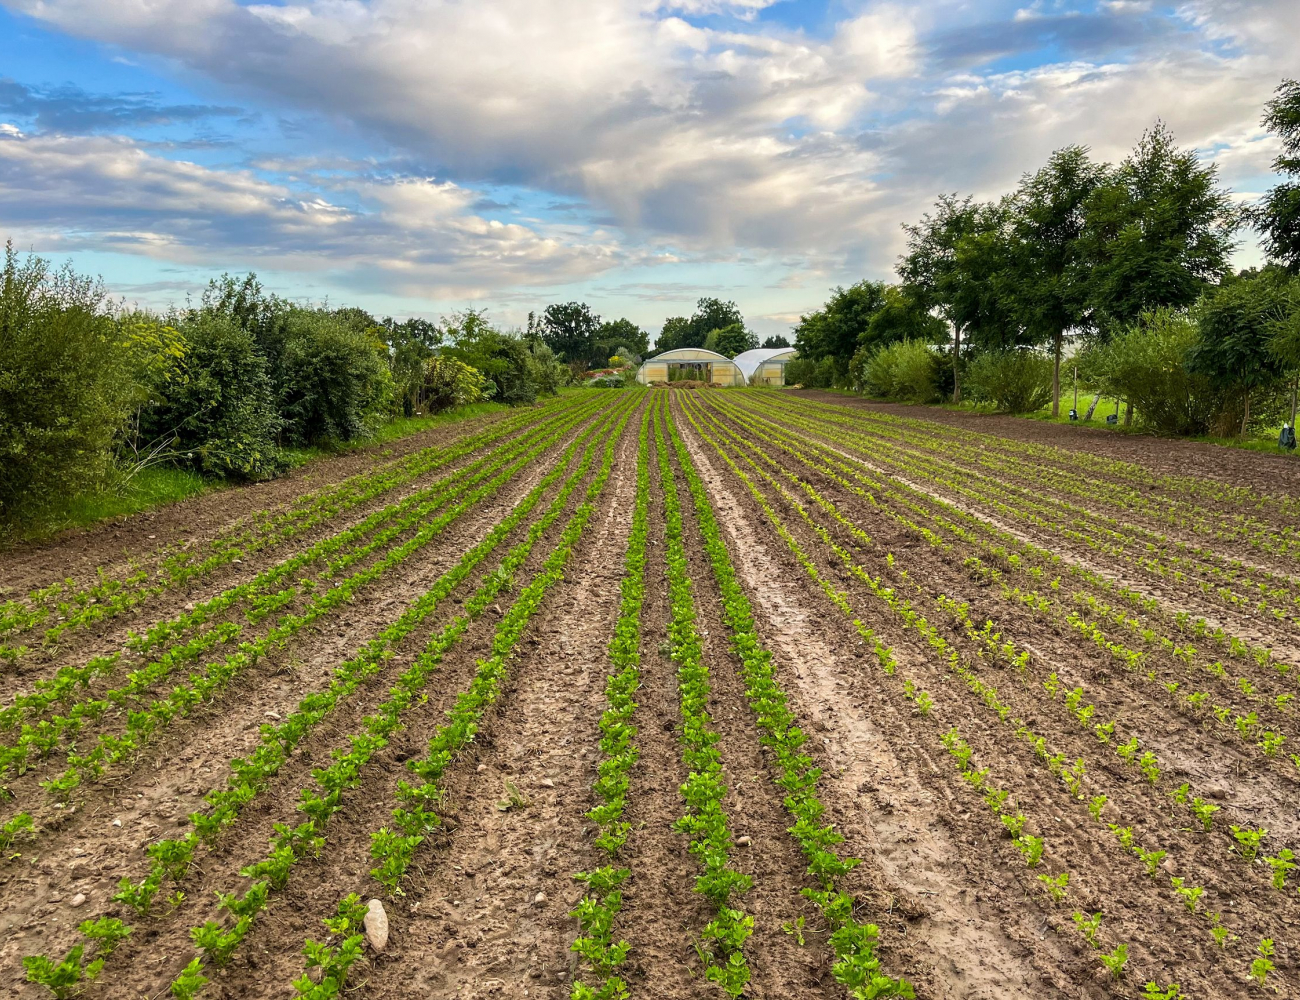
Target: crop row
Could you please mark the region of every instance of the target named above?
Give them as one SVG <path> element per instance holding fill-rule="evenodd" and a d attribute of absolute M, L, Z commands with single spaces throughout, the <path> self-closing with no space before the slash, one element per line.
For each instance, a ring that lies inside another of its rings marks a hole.
<path fill-rule="evenodd" d="M 578 922 L 579 932 L 571 947 L 600 983 L 591 987 L 576 977 L 571 990 L 572 1000 L 619 1000 L 627 995 L 627 985 L 618 972 L 631 946 L 624 940 L 615 940 L 614 926 L 622 905 L 622 886 L 632 871 L 615 863 L 632 829 L 623 817 L 632 773 L 639 756 L 633 719 L 638 705 L 634 698 L 641 682 L 640 660 L 641 614 L 646 585 L 645 576 L 650 497 L 649 430 L 651 406 L 643 408 L 637 446 L 636 496 L 620 586 L 620 612 L 608 649 L 610 669 L 605 688 L 606 707 L 599 722 L 601 758 L 593 791 L 599 803 L 585 814 L 600 829 L 594 843 L 608 855 L 608 862 L 591 871 L 574 874 L 586 887 L 586 893 L 571 914 Z"/>
<path fill-rule="evenodd" d="M 410 482 L 538 421 L 537 414 L 524 412 L 510 416 L 450 446 L 428 448 L 382 468 L 372 470 L 298 499 L 287 510 L 259 515 L 253 526 L 236 526 L 206 544 L 206 555 L 189 546 L 164 557 L 154 573 L 135 566 L 126 576 L 114 577 L 102 572 L 94 583 L 80 588 L 70 580 L 32 592 L 27 602 L 9 601 L 0 606 L 0 635 L 20 634 L 55 618 L 42 637 L 44 645 L 54 644 L 63 634 L 117 616 L 168 590 L 204 576 L 217 569 L 262 550 L 282 544 L 383 493 Z M 27 651 L 26 647 L 5 647 L 0 657 L 13 659 Z M 569 400 L 547 407 L 557 411 L 573 404 Z"/>
<path fill-rule="evenodd" d="M 295 827 L 278 823 L 271 853 L 241 872 L 256 881 L 241 895 L 220 895 L 222 907 L 234 920 L 228 931 L 214 920 L 194 928 L 191 935 L 210 962 L 224 963 L 246 936 L 273 890 L 283 889 L 296 862 L 324 847 L 324 823 L 341 805 L 343 791 L 357 784 L 360 769 L 400 726 L 399 716 L 413 704 L 420 704 L 419 691 L 443 656 L 521 567 L 539 538 L 564 509 L 571 494 L 590 469 L 599 435 L 598 424 L 572 443 L 545 483 L 540 483 L 510 517 L 433 586 L 394 627 L 343 668 L 334 685 L 320 697 L 309 697 L 282 726 L 264 728 L 262 746 L 250 761 L 232 761 L 232 785 L 227 791 L 210 793 L 211 812 L 191 816 L 195 829 L 183 839 L 160 841 L 150 846 L 151 871 L 139 884 L 124 880 L 117 898 L 145 916 L 164 879 L 182 880 L 192 863 L 198 841 L 210 838 L 234 820 L 240 809 L 265 788 L 295 743 L 387 657 L 387 647 L 416 626 L 525 516 L 555 477 L 561 474 L 583 439 L 594 435 L 582 461 L 544 515 L 467 602 L 464 611 L 436 635 L 393 686 L 388 700 L 363 721 L 363 729 L 349 739 L 349 747 L 334 750 L 332 766 L 315 771 L 316 787 L 303 789 L 299 808 L 309 818 Z M 177 996 L 193 995 L 203 984 L 203 960 L 197 957 L 172 984 Z"/>
<path fill-rule="evenodd" d="M 435 730 L 423 759 L 406 763 L 418 783 L 398 782 L 398 805 L 392 812 L 392 827 L 384 826 L 371 834 L 371 855 L 377 864 L 370 873 L 390 894 L 395 896 L 420 844 L 441 822 L 436 810 L 445 793 L 441 785 L 445 772 L 473 742 L 484 715 L 495 702 L 516 646 L 550 589 L 564 577 L 564 570 L 610 476 L 616 447 L 631 411 L 626 408 L 607 437 L 601 465 L 588 486 L 583 502 L 577 507 L 544 564 L 504 614 L 494 633 L 491 656 L 479 662 L 475 675 L 447 713 L 448 721 Z M 336 947 L 309 939 L 304 946 L 308 969 L 322 967 L 320 983 L 305 974 L 293 983 L 300 996 L 320 1000 L 337 996 L 344 987 L 347 971 L 359 954 L 356 938 L 346 938 Z M 343 933 L 356 926 L 360 901 L 351 893 L 338 905 L 339 918 L 348 921 Z M 336 917 L 325 920 L 326 929 L 340 934 Z"/>
<path fill-rule="evenodd" d="M 960 658 L 941 636 L 920 616 L 910 608 L 910 602 L 900 601 L 892 589 L 884 587 L 864 574 L 870 585 L 874 582 L 873 592 L 888 604 L 912 627 L 919 628 L 926 636 L 929 643 L 951 667 L 966 678 L 981 699 L 1002 721 L 1007 723 L 1010 709 L 999 700 L 996 690 L 985 685 L 966 667 L 962 664 Z M 735 472 L 744 479 L 757 500 L 764 506 L 788 544 L 797 545 L 787 531 L 781 526 L 775 512 L 750 477 L 746 476 L 722 450 L 720 445 L 709 438 L 707 433 L 697 426 L 697 430 L 717 448 Z M 846 550 L 836 545 L 824 529 L 809 518 L 806 511 L 789 494 L 784 494 L 786 501 L 794 508 L 799 511 L 827 545 L 842 559 L 847 567 L 853 569 L 855 565 Z M 854 620 L 861 634 L 870 641 L 876 641 L 878 656 L 880 652 L 879 642 L 871 631 L 863 626 L 858 618 Z M 1044 752 L 1042 756 L 1045 764 L 1049 761 L 1054 761 L 1058 773 L 1064 773 L 1063 761 Z M 1021 720 L 1014 720 L 1018 735 L 1027 735 L 1032 738 Z M 841 598 L 838 602 L 843 610 L 853 618 L 851 610 Z M 835 590 L 823 581 L 822 586 L 829 596 L 835 595 Z M 1134 852 L 1150 858 L 1154 852 L 1143 852 L 1139 849 Z M 892 664 L 881 660 L 888 674 L 892 668 Z M 806 568 L 813 569 L 811 562 L 802 556 Z M 1066 776 L 1070 780 L 1079 781 L 1082 775 Z M 776 482 L 772 481 L 774 486 L 781 489 Z M 756 470 L 761 472 L 751 459 Z"/>

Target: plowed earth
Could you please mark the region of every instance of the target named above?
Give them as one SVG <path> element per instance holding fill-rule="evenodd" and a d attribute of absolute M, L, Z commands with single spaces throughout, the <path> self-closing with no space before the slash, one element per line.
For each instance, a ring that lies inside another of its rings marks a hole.
<path fill-rule="evenodd" d="M 214 998 L 332 996 L 335 986 L 303 959 L 308 942 L 359 948 L 342 993 L 372 997 L 723 997 L 718 967 L 731 963 L 735 994 L 753 997 L 1099 998 L 1300 996 L 1300 883 L 1290 851 L 1300 851 L 1300 510 L 1291 469 L 1117 437 L 1056 439 L 783 390 L 575 392 L 528 410 L 442 427 L 383 456 L 352 456 L 303 479 L 213 497 L 0 558 L 0 710 L 6 849 L 0 863 L 0 996 L 44 997 L 23 959 L 44 954 L 89 997 L 186 996 L 185 967 L 207 980 L 194 994 Z M 735 949 L 712 939 L 720 904 L 705 888 L 706 854 L 684 816 L 708 813 L 687 791 L 700 778 L 685 749 L 686 653 L 696 639 L 707 682 L 702 722 L 720 765 L 721 861 L 738 881 L 722 905 L 746 931 Z M 600 812 L 615 634 L 630 630 L 638 680 L 620 812 Z M 410 788 L 436 773 L 432 815 L 387 888 L 378 877 L 382 838 L 409 821 Z M 573 913 L 602 896 L 578 874 L 626 870 L 604 900 L 615 957 L 603 967 L 572 947 L 583 931 Z M 323 927 L 349 893 L 383 902 L 390 936 L 381 952 L 352 929 Z M 284 840 L 341 760 L 357 758 L 356 774 L 300 840 Z M 146 907 L 113 897 L 156 871 L 165 845 L 189 845 Z M 96 968 L 83 921 L 118 918 L 134 929 Z M 765 661 L 795 728 L 774 735 L 754 668 Z M 796 824 L 789 762 L 794 759 L 820 815 Z M 638 522 L 645 526 L 643 600 L 627 602 Z M 824 877 L 809 873 L 814 841 L 855 862 Z M 205 922 L 239 937 L 223 957 L 193 939 Z M 467 739 L 445 744 L 470 692 L 482 692 Z M 240 931 L 233 905 L 265 880 L 266 899 Z M 252 870 L 279 843 L 296 845 L 279 877 Z M 673 564 L 672 494 L 680 505 L 685 567 Z M 243 788 L 219 830 L 204 830 L 226 790 Z M 247 762 L 270 746 L 279 762 L 249 785 Z M 726 548 L 719 555 L 697 502 L 711 510 Z M 689 623 L 672 586 L 689 577 Z M 435 773 L 422 764 L 440 745 L 452 748 Z M 846 982 L 874 964 L 874 988 Z"/>

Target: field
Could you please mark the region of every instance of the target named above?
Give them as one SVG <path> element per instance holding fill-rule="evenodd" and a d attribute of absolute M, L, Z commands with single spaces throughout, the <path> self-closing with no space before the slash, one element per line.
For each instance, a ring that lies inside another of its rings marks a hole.
<path fill-rule="evenodd" d="M 1300 995 L 1300 706 L 1300 492 L 1281 458 L 1108 435 L 1103 448 L 1046 423 L 986 434 L 958 413 L 934 418 L 790 390 L 573 391 L 542 405 L 445 424 L 385 453 L 342 456 L 316 475 L 207 496 L 114 526 L 0 556 L 0 766 L 7 795 L 0 811 L 0 995 L 115 997 L 683 997 L 1226 998 Z M 383 901 L 390 939 L 376 951 L 361 928 L 368 899 Z"/>

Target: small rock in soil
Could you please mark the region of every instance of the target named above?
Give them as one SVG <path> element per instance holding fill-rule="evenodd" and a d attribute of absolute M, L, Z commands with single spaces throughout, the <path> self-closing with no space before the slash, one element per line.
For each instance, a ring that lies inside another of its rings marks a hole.
<path fill-rule="evenodd" d="M 69 905 L 74 908 L 80 907 L 82 905 L 86 902 L 86 897 L 84 893 L 78 893 L 73 896 L 69 902 Z"/>
<path fill-rule="evenodd" d="M 736 844 L 739 846 L 750 846 L 752 842 L 751 838 L 748 836 L 741 836 L 736 839 Z"/>
<path fill-rule="evenodd" d="M 368 909 L 363 921 L 363 925 L 367 940 L 373 949 L 377 952 L 383 952 L 388 942 L 389 930 L 388 919 L 381 900 L 371 898 L 368 903 Z"/>
<path fill-rule="evenodd" d="M 534 898 L 534 902 L 538 904 L 542 904 L 546 903 L 547 899 L 546 893 L 543 891 L 539 891 Z"/>
<path fill-rule="evenodd" d="M 551 788 L 555 787 L 554 783 L 551 779 L 547 778 L 543 778 L 540 783 L 542 787 Z"/>

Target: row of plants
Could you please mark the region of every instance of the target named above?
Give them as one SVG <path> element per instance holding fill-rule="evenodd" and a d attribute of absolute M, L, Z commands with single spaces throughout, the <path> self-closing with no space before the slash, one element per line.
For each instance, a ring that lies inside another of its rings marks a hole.
<path fill-rule="evenodd" d="M 659 406 L 656 443 L 666 525 L 666 557 L 669 601 L 668 649 L 676 666 L 682 727 L 680 741 L 683 761 L 689 773 L 680 790 L 687 806 L 684 814 L 674 824 L 674 829 L 689 836 L 689 849 L 704 868 L 694 887 L 717 911 L 701 933 L 701 955 L 706 963 L 705 978 L 718 984 L 728 996 L 739 997 L 744 993 L 751 974 L 743 949 L 753 930 L 753 917 L 739 908 L 739 898 L 753 886 L 751 878 L 733 868 L 730 859 L 732 837 L 723 803 L 727 788 L 708 703 L 711 691 L 708 663 L 704 661 L 684 540 L 683 518 L 663 431 L 665 394 L 655 395 Z"/>
<path fill-rule="evenodd" d="M 69 754 L 69 768 L 63 775 L 40 783 L 60 802 L 66 802 L 81 782 L 97 780 L 109 766 L 133 756 L 150 736 L 196 705 L 206 701 L 261 655 L 289 641 L 300 629 L 352 599 L 354 593 L 428 543 L 478 501 L 491 496 L 552 443 L 544 438 L 527 454 L 420 529 L 415 536 L 377 562 L 314 597 L 303 612 L 285 616 L 269 633 L 254 643 L 243 642 L 238 650 L 221 662 L 210 666 L 206 675 L 191 674 L 189 685 L 175 685 L 167 698 L 153 703 L 147 710 L 128 712 L 128 730 L 124 736 L 101 735 L 92 751 Z"/>
<path fill-rule="evenodd" d="M 563 474 L 586 440 L 583 457 L 545 513 L 466 602 L 465 610 L 437 634 L 395 683 L 389 700 L 363 722 L 367 731 L 350 737 L 350 750 L 335 749 L 335 769 L 345 772 L 381 747 L 400 724 L 397 717 L 413 703 L 428 676 L 473 621 L 507 588 L 543 533 L 565 509 L 572 494 L 589 472 L 604 425 L 614 414 L 593 424 L 571 444 L 554 468 L 505 521 L 449 571 L 392 626 L 340 667 L 328 690 L 308 697 L 279 725 L 262 727 L 260 748 L 248 759 L 233 759 L 228 787 L 207 793 L 208 811 L 190 814 L 191 830 L 182 838 L 157 840 L 146 847 L 150 870 L 138 883 L 124 877 L 113 900 L 130 907 L 140 916 L 147 916 L 166 880 L 181 884 L 195 861 L 194 853 L 200 842 L 212 843 L 270 783 L 290 754 L 330 711 L 388 663 L 392 646 L 414 630 L 527 515 L 550 486 Z M 278 823 L 270 856 L 240 873 L 258 879 L 242 897 L 218 893 L 221 904 L 236 920 L 228 932 L 212 920 L 192 930 L 193 939 L 210 959 L 224 962 L 243 940 L 273 889 L 284 888 L 293 864 L 308 853 L 317 853 L 325 840 L 315 832 L 341 804 L 341 788 L 329 802 L 310 789 L 302 789 L 300 808 L 312 817 L 295 827 Z M 179 997 L 191 996 L 206 983 L 202 958 L 195 958 L 174 982 L 173 993 Z M 183 903 L 186 894 L 178 890 L 169 898 L 174 907 Z M 313 772 L 319 782 L 331 780 L 320 770 Z"/>
<path fill-rule="evenodd" d="M 982 551 L 1002 569 L 985 565 L 978 556 L 967 557 L 966 565 L 976 574 L 1000 584 L 1007 594 L 1030 606 L 1040 608 L 1042 601 L 1004 583 L 1002 572 L 1023 573 L 1038 583 L 1047 579 L 1046 574 L 1063 568 L 1060 557 L 1026 542 L 939 499 L 925 495 L 932 505 L 945 513 L 941 514 L 906 495 L 907 484 L 892 487 L 873 476 L 864 475 L 862 467 L 849 467 L 838 455 L 807 441 L 804 446 L 818 454 L 814 459 L 781 435 L 766 433 L 746 423 L 751 432 L 829 477 L 840 486 L 866 500 L 874 510 L 884 513 L 946 553 L 951 547 L 935 533 L 892 508 L 899 505 L 932 522 L 942 535 L 949 533 Z M 1140 633 L 1161 649 L 1183 657 L 1191 647 L 1180 648 L 1167 636 L 1179 631 L 1216 644 L 1234 658 L 1248 657 L 1261 667 L 1271 665 L 1279 677 L 1295 683 L 1292 666 L 1272 659 L 1269 650 L 1248 644 L 1219 626 L 1211 628 L 1202 617 L 1194 619 L 1184 611 L 1172 616 L 1162 635 L 1157 633 L 1152 621 L 1161 611 L 1160 602 L 1103 576 L 1076 561 L 1063 564 L 1068 574 L 1082 581 L 1085 587 L 1101 590 L 1134 606 L 1145 619 Z M 873 494 L 846 480 L 828 464 L 891 500 L 889 505 L 881 504 Z M 1096 603 L 1081 589 L 1069 595 L 1074 602 Z M 1223 670 L 1206 659 L 1203 664 L 1215 674 Z M 1060 589 L 1060 577 L 1051 580 L 1050 589 L 1054 592 Z"/>
<path fill-rule="evenodd" d="M 24 719 L 38 718 L 56 703 L 64 706 L 65 714 L 39 730 L 44 745 L 63 728 L 76 735 L 84 719 L 101 717 L 111 703 L 122 707 L 171 673 L 178 664 L 191 661 L 218 644 L 227 644 L 242 632 L 241 624 L 221 619 L 241 603 L 248 602 L 247 621 L 259 621 L 363 558 L 382 552 L 390 542 L 517 456 L 538 438 L 540 432 L 529 432 L 399 502 L 380 509 L 357 524 L 322 539 L 298 553 L 258 573 L 253 579 L 232 587 L 128 639 L 127 648 L 141 655 L 179 638 L 190 630 L 212 622 L 210 630 L 180 645 L 172 646 L 156 659 L 131 672 L 125 685 L 90 701 L 76 702 L 76 691 L 88 688 L 94 678 L 112 673 L 126 651 L 95 656 L 82 665 L 70 664 L 61 667 L 52 678 L 36 682 L 32 693 L 16 695 L 12 704 L 0 712 L 0 727 L 10 728 Z M 321 559 L 329 559 L 327 569 L 315 580 L 302 572 Z M 27 725 L 18 743 L 30 736 Z M 373 537 L 371 531 L 389 525 Z M 277 589 L 286 580 L 290 586 Z"/>
<path fill-rule="evenodd" d="M 650 498 L 649 431 L 652 406 L 644 407 L 638 433 L 636 495 L 621 580 L 619 616 L 608 649 L 610 668 L 604 691 L 607 705 L 599 722 L 601 755 L 592 792 L 598 803 L 585 814 L 600 830 L 593 842 L 607 855 L 607 863 L 574 876 L 586 886 L 586 893 L 570 915 L 578 921 L 578 934 L 570 948 L 599 982 L 592 987 L 576 976 L 571 989 L 571 1000 L 625 1000 L 628 986 L 618 973 L 631 947 L 625 940 L 616 940 L 615 924 L 622 907 L 622 885 L 631 875 L 631 869 L 616 864 L 631 832 L 631 825 L 623 819 L 632 771 L 639 757 L 634 716 L 638 705 L 634 698 L 640 686 L 641 613 L 645 594 L 645 577 Z"/>
<path fill-rule="evenodd" d="M 400 885 L 420 843 L 442 823 L 436 809 L 446 793 L 441 784 L 445 772 L 470 747 L 485 715 L 499 697 L 501 684 L 522 634 L 538 611 L 547 593 L 563 578 L 566 565 L 595 509 L 611 472 L 616 446 L 633 410 L 623 406 L 621 415 L 607 436 L 601 464 L 588 485 L 583 501 L 575 508 L 556 545 L 539 570 L 504 614 L 493 635 L 491 656 L 480 661 L 468 687 L 459 693 L 444 723 L 433 732 L 425 758 L 407 762 L 407 768 L 419 782 L 398 781 L 398 806 L 392 811 L 391 825 L 371 833 L 372 876 L 394 897 L 402 892 Z M 308 969 L 322 968 L 320 983 L 305 974 L 293 983 L 300 996 L 321 1000 L 339 995 L 346 982 L 347 971 L 356 959 L 346 938 L 337 946 L 308 939 L 304 946 Z M 491 597 L 476 598 L 460 618 L 466 621 L 487 609 Z M 357 905 L 354 894 L 339 902 L 340 918 Z"/>
<path fill-rule="evenodd" d="M 32 629 L 52 619 L 56 622 L 43 633 L 41 645 L 53 645 L 68 631 L 84 628 L 134 609 L 153 597 L 203 577 L 222 567 L 266 549 L 277 547 L 386 492 L 402 486 L 517 431 L 546 421 L 533 412 L 514 414 L 452 445 L 422 449 L 414 454 L 300 497 L 286 510 L 256 514 L 251 524 L 239 522 L 203 546 L 184 545 L 165 554 L 153 572 L 134 564 L 123 575 L 113 576 L 100 569 L 96 581 L 81 587 L 70 579 L 33 591 L 26 602 L 8 600 L 0 606 L 0 636 Z M 0 647 L 0 658 L 14 659 L 29 647 Z M 548 406 L 547 413 L 575 405 L 572 399 Z"/>
<path fill-rule="evenodd" d="M 831 973 L 857 998 L 914 997 L 914 989 L 906 980 L 885 975 L 876 952 L 880 927 L 856 919 L 860 901 L 836 886 L 861 860 L 840 855 L 835 848 L 845 840 L 826 819 L 816 786 L 823 772 L 804 750 L 807 738 L 789 707 L 788 698 L 778 682 L 771 652 L 762 645 L 748 597 L 739 581 L 707 493 L 672 417 L 667 426 L 677 458 L 691 493 L 703 546 L 721 595 L 723 616 L 746 688 L 746 696 L 760 732 L 760 742 L 774 753 L 777 785 L 784 791 L 784 804 L 794 824 L 789 829 L 808 862 L 808 873 L 818 884 L 802 893 L 818 907 L 830 929 L 829 943 L 836 957 Z"/>
<path fill-rule="evenodd" d="M 986 706 L 1004 723 L 1015 728 L 1015 735 L 1031 743 L 1038 759 L 1053 770 L 1070 791 L 1071 801 L 1083 802 L 1082 785 L 1084 774 L 1081 761 L 1073 768 L 1067 768 L 1064 755 L 1050 753 L 1043 739 L 1034 735 L 1021 719 L 1011 719 L 1011 707 L 1001 702 L 997 690 L 983 683 L 932 625 L 912 609 L 909 601 L 901 600 L 893 589 L 880 587 L 876 580 L 877 587 L 872 591 L 902 615 L 908 627 L 919 630 L 947 667 L 963 678 Z M 787 501 L 849 570 L 871 585 L 872 578 L 857 566 L 848 552 L 834 542 L 825 528 L 813 520 L 804 508 L 774 480 L 770 480 Z M 770 504 L 753 482 L 706 432 L 700 429 L 700 434 L 716 448 L 764 508 L 787 542 L 797 548 L 797 543 L 781 525 Z M 1160 852 L 1145 851 L 1137 845 L 1133 850 L 1149 869 L 1151 857 L 1158 862 L 1164 855 Z M 1090 811 L 1099 822 L 1101 808 L 1108 802 L 1105 796 L 1095 797 L 1088 803 Z M 852 612 L 845 601 L 837 601 L 842 610 L 852 618 Z M 762 475 L 762 471 L 753 460 L 748 460 L 753 468 Z M 865 629 L 864 637 L 874 639 L 874 634 Z M 823 584 L 824 591 L 833 592 L 833 588 Z M 860 633 L 864 631 L 855 617 Z"/>
<path fill-rule="evenodd" d="M 1292 579 L 1257 566 L 1246 566 L 1238 560 L 1228 561 L 1208 548 L 1191 546 L 1105 514 L 1074 506 L 1028 487 L 1008 485 L 1004 478 L 973 475 L 967 466 L 891 441 L 886 444 L 857 432 L 847 420 L 834 419 L 834 439 L 841 444 L 846 438 L 883 468 L 901 469 L 907 475 L 927 480 L 994 510 L 998 514 L 1059 535 L 1130 564 L 1165 581 L 1179 583 L 1189 576 L 1198 577 L 1200 592 L 1231 608 L 1257 609 L 1286 621 L 1295 616 L 1290 607 L 1300 598 Z M 1247 584 L 1258 592 L 1258 598 L 1241 594 L 1225 584 L 1245 575 L 1262 578 Z M 1274 594 L 1284 595 L 1281 607 L 1270 604 Z M 823 426 L 814 433 L 829 434 Z"/>
<path fill-rule="evenodd" d="M 298 862 L 323 851 L 327 822 L 343 807 L 344 793 L 360 784 L 362 771 L 404 725 L 401 718 L 410 707 L 424 703 L 421 691 L 446 654 L 522 568 L 539 539 L 561 514 L 565 506 L 556 503 L 507 555 L 498 571 L 487 577 L 459 614 L 438 633 L 391 688 L 390 697 L 362 722 L 362 729 L 348 738 L 348 747 L 332 750 L 333 764 L 313 770 L 314 787 L 303 788 L 297 809 L 308 818 L 293 829 L 287 823 L 277 824 L 270 852 L 260 861 L 241 869 L 240 874 L 255 881 L 240 895 L 220 895 L 221 907 L 234 919 L 228 928 L 213 920 L 191 929 L 191 936 L 200 953 L 172 983 L 173 994 L 185 1000 L 202 989 L 205 968 L 225 965 L 250 932 L 258 916 L 266 909 L 270 893 L 283 890 Z M 528 618 L 537 609 L 537 582 L 545 579 L 547 587 L 562 575 L 564 559 L 555 567 L 556 553 L 567 555 L 576 539 L 574 525 L 584 525 L 594 507 L 590 489 L 609 475 L 604 464 L 589 484 L 587 498 L 573 512 L 556 549 L 498 626 L 492 659 L 481 661 L 468 693 L 462 693 L 451 711 L 452 722 L 438 731 L 468 740 L 477 726 L 471 715 L 494 698 L 505 658 L 521 633 L 520 610 L 527 607 Z M 396 883 L 423 834 L 395 835 L 385 827 L 372 837 L 372 854 L 378 862 L 375 877 Z M 436 814 L 429 808 L 439 797 L 427 780 L 421 786 L 399 784 L 403 822 L 436 823 Z M 571 482 L 576 486 L 591 468 L 600 438 L 594 435 Z M 623 404 L 615 427 L 620 430 L 631 408 Z M 513 637 L 504 653 L 499 649 L 507 636 Z M 411 769 L 424 778 L 419 761 Z M 459 751 L 448 750 L 447 763 Z M 612 453 L 613 433 L 605 452 Z"/>

